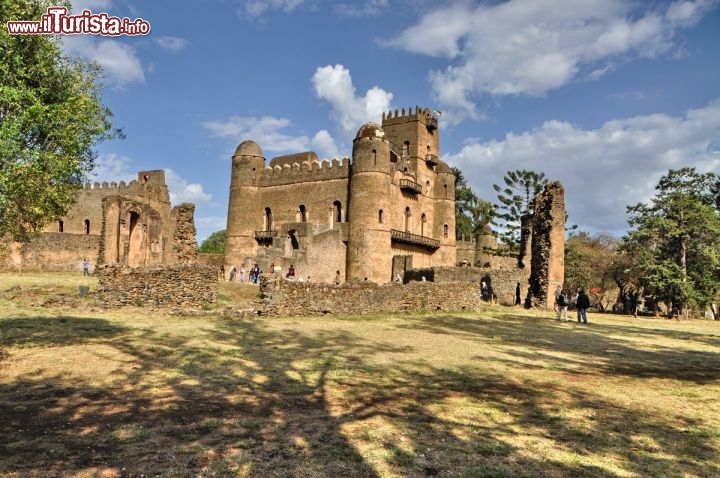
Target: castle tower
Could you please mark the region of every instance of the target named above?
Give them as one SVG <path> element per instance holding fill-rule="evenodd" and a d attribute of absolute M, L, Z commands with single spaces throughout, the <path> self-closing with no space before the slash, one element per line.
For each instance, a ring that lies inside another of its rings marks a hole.
<path fill-rule="evenodd" d="M 254 141 L 244 141 L 237 147 L 232 159 L 231 181 L 229 198 L 225 250 L 225 264 L 239 266 L 246 258 L 255 256 L 257 249 L 257 244 L 255 237 L 255 230 L 272 230 L 272 224 L 266 224 L 263 220 L 263 212 L 256 207 L 259 200 L 259 180 L 265 170 L 265 159 L 261 149 Z"/>
<path fill-rule="evenodd" d="M 407 112 L 403 108 L 399 113 L 396 109 L 394 113 L 383 114 L 382 127 L 393 150 L 397 153 L 408 158 L 410 165 L 411 172 L 415 174 L 419 183 L 424 184 L 429 173 L 433 172 L 439 157 L 439 144 L 438 121 L 427 108 L 421 110 L 417 105 L 414 110 L 409 108 Z"/>
<path fill-rule="evenodd" d="M 438 161 L 436 166 L 434 167 L 437 173 L 436 185 L 434 189 L 434 216 L 435 218 L 432 237 L 440 240 L 440 248 L 436 253 L 438 256 L 435 263 L 445 265 L 455 265 L 457 252 L 455 231 L 456 227 L 455 204 L 455 184 L 456 178 L 451 169 L 443 161 Z"/>
<path fill-rule="evenodd" d="M 367 123 L 360 128 L 353 142 L 353 149 L 349 183 L 348 223 L 349 223 L 346 268 L 347 280 L 357 279 L 362 280 L 366 278 L 372 281 L 382 283 L 391 281 L 392 265 L 392 255 L 390 251 L 391 238 L 390 203 L 391 172 L 390 161 L 390 145 L 381 127 L 374 123 Z"/>

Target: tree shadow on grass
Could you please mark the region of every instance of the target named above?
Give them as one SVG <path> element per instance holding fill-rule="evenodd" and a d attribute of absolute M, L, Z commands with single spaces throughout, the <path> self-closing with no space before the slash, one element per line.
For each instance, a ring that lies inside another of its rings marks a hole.
<path fill-rule="evenodd" d="M 0 345 L 7 347 L 37 347 L 70 345 L 115 338 L 129 330 L 104 319 L 68 316 L 57 316 L 55 317 L 12 317 L 0 319 Z"/>

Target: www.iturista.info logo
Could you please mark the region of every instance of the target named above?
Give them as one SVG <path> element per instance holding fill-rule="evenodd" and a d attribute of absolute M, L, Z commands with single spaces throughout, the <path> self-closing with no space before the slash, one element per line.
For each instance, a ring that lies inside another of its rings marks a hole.
<path fill-rule="evenodd" d="M 10 35 L 37 35 L 60 34 L 94 34 L 108 36 L 133 35 L 146 35 L 151 31 L 150 23 L 140 18 L 131 21 L 128 17 L 121 18 L 103 13 L 94 14 L 86 8 L 80 15 L 68 15 L 67 8 L 63 7 L 49 7 L 46 14 L 42 15 L 40 21 L 7 21 L 7 28 Z"/>

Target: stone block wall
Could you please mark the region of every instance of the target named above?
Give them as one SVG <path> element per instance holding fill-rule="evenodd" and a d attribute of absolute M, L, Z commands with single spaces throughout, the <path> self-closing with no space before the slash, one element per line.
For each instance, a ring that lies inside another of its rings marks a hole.
<path fill-rule="evenodd" d="M 434 283 L 430 282 L 414 283 L 402 285 L 394 283 L 379 285 L 369 281 L 354 281 L 345 283 L 338 286 L 325 284 L 296 282 L 290 282 L 276 276 L 267 275 L 261 278 L 261 293 L 263 297 L 263 305 L 260 309 L 260 314 L 268 316 L 319 316 L 328 314 L 333 315 L 358 315 L 378 313 L 436 311 L 474 311 L 480 307 L 480 299 L 477 286 L 471 282 L 459 283 Z"/>
<path fill-rule="evenodd" d="M 43 233 L 28 243 L 11 242 L 4 247 L 0 247 L 0 271 L 59 271 L 70 272 L 75 271 L 82 272 L 82 258 L 90 259 L 91 265 L 90 270 L 93 270 L 97 258 L 100 236 L 96 235 L 61 233 Z"/>
<path fill-rule="evenodd" d="M 218 273 L 215 267 L 193 264 L 140 268 L 133 269 L 114 265 L 105 265 L 96 269 L 99 285 L 94 297 L 96 304 L 103 307 L 142 306 L 199 308 L 216 302 L 218 282 Z"/>
<path fill-rule="evenodd" d="M 549 309 L 554 306 L 554 297 L 557 289 L 562 287 L 564 280 L 564 257 L 565 223 L 564 189 L 560 182 L 554 181 L 548 183 L 542 192 L 535 197 L 534 207 L 531 254 L 532 258 L 531 267 L 530 293 L 527 298 L 528 306 Z"/>
<path fill-rule="evenodd" d="M 195 263 L 197 261 L 198 247 L 196 239 L 196 228 L 194 222 L 194 217 L 195 205 L 190 203 L 182 203 L 172 209 L 172 214 L 175 220 L 173 240 L 173 255 L 176 263 L 183 264 Z"/>

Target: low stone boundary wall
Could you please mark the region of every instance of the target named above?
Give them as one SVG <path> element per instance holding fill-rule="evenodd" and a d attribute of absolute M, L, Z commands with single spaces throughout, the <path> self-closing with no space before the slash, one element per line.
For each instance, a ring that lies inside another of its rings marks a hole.
<path fill-rule="evenodd" d="M 60 271 L 82 273 L 82 261 L 86 258 L 91 261 L 90 272 L 94 268 L 101 236 L 93 235 L 62 233 L 47 233 L 41 234 L 28 243 L 8 242 L 0 245 L 0 271 L 35 272 L 55 272 Z"/>
<path fill-rule="evenodd" d="M 477 285 L 471 282 L 459 283 L 444 283 L 420 282 L 402 285 L 395 283 L 379 285 L 372 282 L 350 282 L 339 285 L 333 285 L 314 283 L 292 282 L 273 276 L 262 276 L 260 286 L 264 305 L 258 310 L 262 315 L 273 316 L 318 316 L 327 314 L 336 315 L 358 315 L 378 313 L 436 311 L 473 311 L 479 308 L 481 302 Z"/>
<path fill-rule="evenodd" d="M 98 278 L 99 286 L 94 296 L 97 305 L 103 307 L 139 306 L 176 307 L 202 307 L 216 302 L 218 282 L 217 270 L 210 266 L 192 264 L 161 267 L 153 267 L 133 269 L 114 265 L 99 266 L 95 272 Z"/>

